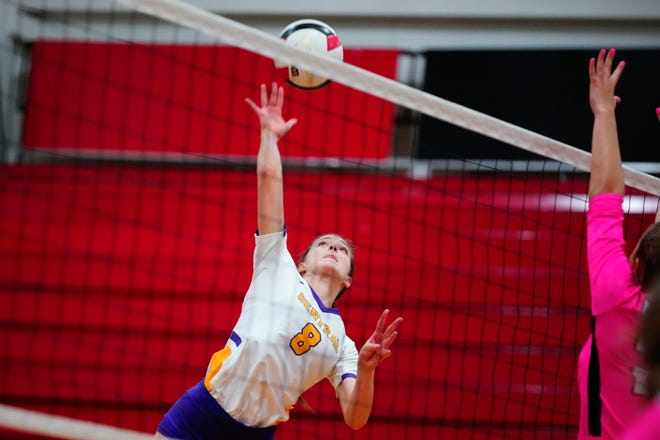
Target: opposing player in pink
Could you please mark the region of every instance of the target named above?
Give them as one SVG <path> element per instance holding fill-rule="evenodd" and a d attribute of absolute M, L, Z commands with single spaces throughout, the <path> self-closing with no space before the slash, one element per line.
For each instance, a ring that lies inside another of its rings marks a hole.
<path fill-rule="evenodd" d="M 580 353 L 578 369 L 578 380 L 581 402 L 581 408 L 578 439 L 616 439 L 627 425 L 641 414 L 648 404 L 645 398 L 644 365 L 636 341 L 640 318 L 653 280 L 660 272 L 660 211 L 656 217 L 656 221 L 641 237 L 630 257 L 626 255 L 623 226 L 624 216 L 622 206 L 625 187 L 618 139 L 615 107 L 620 100 L 613 92 L 626 64 L 622 61 L 612 70 L 616 50 L 602 51 L 589 62 L 590 104 L 594 117 L 592 140 L 592 157 L 589 187 L 589 208 L 587 216 L 587 251 L 591 291 L 592 333 Z"/>

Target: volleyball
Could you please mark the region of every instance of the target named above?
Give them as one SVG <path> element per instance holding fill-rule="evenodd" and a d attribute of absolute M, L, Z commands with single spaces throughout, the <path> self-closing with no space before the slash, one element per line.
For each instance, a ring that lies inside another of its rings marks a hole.
<path fill-rule="evenodd" d="M 293 22 L 286 26 L 279 35 L 289 45 L 313 53 L 324 55 L 343 62 L 343 46 L 336 32 L 328 25 L 321 21 L 313 19 L 302 19 Z M 276 61 L 275 65 L 287 83 L 295 87 L 306 90 L 318 89 L 327 85 L 331 82 L 329 79 L 284 63 Z"/>

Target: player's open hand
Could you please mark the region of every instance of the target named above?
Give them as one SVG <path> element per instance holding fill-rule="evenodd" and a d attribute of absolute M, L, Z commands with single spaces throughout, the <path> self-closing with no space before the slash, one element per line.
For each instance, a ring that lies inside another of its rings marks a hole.
<path fill-rule="evenodd" d="M 279 139 L 283 136 L 297 123 L 297 119 L 293 118 L 285 121 L 282 116 L 282 110 L 284 99 L 284 90 L 282 86 L 278 86 L 274 81 L 271 87 L 270 95 L 265 84 L 261 84 L 260 89 L 260 95 L 261 105 L 258 107 L 252 99 L 246 98 L 245 100 L 255 112 L 259 118 L 262 131 L 266 130 L 272 132 Z"/>
<path fill-rule="evenodd" d="M 390 347 L 396 339 L 398 335 L 397 329 L 403 318 L 399 317 L 393 321 L 385 329 L 385 325 L 390 310 L 385 309 L 377 322 L 376 329 L 361 349 L 359 353 L 359 366 L 375 369 L 384 360 L 390 357 L 392 354 Z"/>
<path fill-rule="evenodd" d="M 625 66 L 625 61 L 619 62 L 613 72 L 612 70 L 613 60 L 616 52 L 615 49 L 606 50 L 602 49 L 599 53 L 597 58 L 591 58 L 589 64 L 590 92 L 590 105 L 594 115 L 613 111 L 620 98 L 614 95 L 614 90 Z"/>

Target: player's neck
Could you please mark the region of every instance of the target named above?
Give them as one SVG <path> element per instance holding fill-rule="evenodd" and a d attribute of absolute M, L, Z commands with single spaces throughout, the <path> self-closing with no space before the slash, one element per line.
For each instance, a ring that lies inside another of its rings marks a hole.
<path fill-rule="evenodd" d="M 342 287 L 337 285 L 337 280 L 328 276 L 307 274 L 303 277 L 316 293 L 326 307 L 331 307 Z"/>

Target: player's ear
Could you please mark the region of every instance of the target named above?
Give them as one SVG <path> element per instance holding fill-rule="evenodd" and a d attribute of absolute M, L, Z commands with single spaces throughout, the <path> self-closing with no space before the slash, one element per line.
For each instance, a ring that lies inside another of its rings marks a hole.
<path fill-rule="evenodd" d="M 346 289 L 350 287 L 352 283 L 352 278 L 351 276 L 348 276 L 344 279 L 343 283 L 344 289 Z"/>
<path fill-rule="evenodd" d="M 297 268 L 299 273 L 304 276 L 306 274 L 307 270 L 304 262 L 302 261 L 298 263 Z"/>

